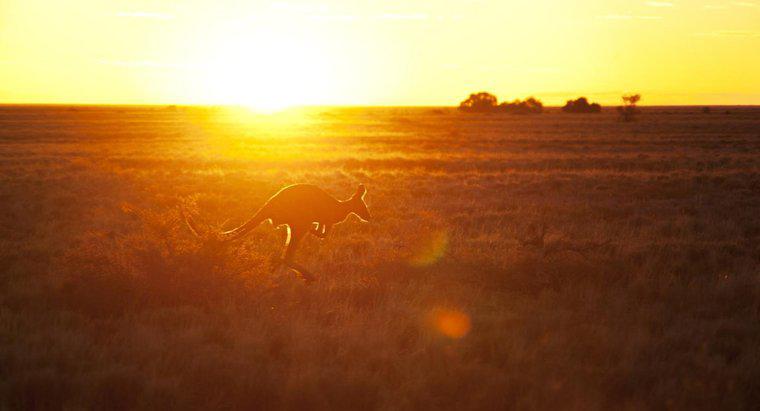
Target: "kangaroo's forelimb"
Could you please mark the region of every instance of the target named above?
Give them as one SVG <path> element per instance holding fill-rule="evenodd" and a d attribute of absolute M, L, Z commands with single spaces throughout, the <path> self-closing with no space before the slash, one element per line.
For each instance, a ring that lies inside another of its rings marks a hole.
<path fill-rule="evenodd" d="M 332 225 L 327 225 L 322 223 L 318 223 L 316 227 L 311 229 L 309 233 L 321 239 L 325 239 L 329 233 L 332 227 Z"/>

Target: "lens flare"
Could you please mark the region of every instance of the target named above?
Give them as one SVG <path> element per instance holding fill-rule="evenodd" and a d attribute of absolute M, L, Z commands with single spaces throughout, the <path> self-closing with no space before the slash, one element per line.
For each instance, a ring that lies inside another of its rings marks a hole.
<path fill-rule="evenodd" d="M 420 267 L 428 266 L 433 264 L 440 260 L 445 254 L 448 247 L 449 238 L 446 230 L 438 230 L 430 233 L 423 237 L 416 245 L 413 250 L 413 252 L 409 259 L 409 263 L 413 266 Z"/>
<path fill-rule="evenodd" d="M 453 339 L 460 339 L 467 335 L 471 329 L 471 321 L 468 315 L 458 310 L 450 309 L 436 309 L 432 311 L 432 322 L 435 329 L 442 334 Z"/>

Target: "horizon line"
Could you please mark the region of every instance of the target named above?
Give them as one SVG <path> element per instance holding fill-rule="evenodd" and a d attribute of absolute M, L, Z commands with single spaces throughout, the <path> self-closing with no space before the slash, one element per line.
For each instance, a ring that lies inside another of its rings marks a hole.
<path fill-rule="evenodd" d="M 8 103 L 0 102 L 0 107 L 163 107 L 214 108 L 241 108 L 254 110 L 256 109 L 243 104 L 228 104 L 224 103 L 220 104 L 204 103 L 85 103 L 63 102 L 54 102 Z M 285 111 L 290 109 L 307 108 L 458 108 L 457 104 L 451 105 L 405 104 L 398 105 L 390 104 L 311 104 L 295 105 L 284 107 L 281 111 Z M 754 104 L 725 104 L 693 103 L 691 104 L 637 104 L 637 106 L 642 108 L 646 107 L 650 108 L 667 107 L 760 107 L 760 103 Z M 542 106 L 546 108 L 562 108 L 562 105 L 555 105 L 549 104 Z M 602 104 L 602 108 L 609 107 L 615 107 L 622 106 L 622 104 L 616 104 L 606 105 Z"/>

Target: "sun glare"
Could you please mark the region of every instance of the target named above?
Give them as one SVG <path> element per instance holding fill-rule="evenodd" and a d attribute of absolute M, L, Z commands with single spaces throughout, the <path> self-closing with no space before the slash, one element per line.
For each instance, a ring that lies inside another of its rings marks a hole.
<path fill-rule="evenodd" d="M 320 48 L 316 41 L 274 29 L 262 29 L 254 32 L 233 32 L 220 36 L 203 58 L 204 85 L 206 92 L 214 103 L 240 105 L 258 113 L 274 113 L 293 106 L 315 104 L 328 99 L 332 81 L 328 67 L 329 58 Z"/>

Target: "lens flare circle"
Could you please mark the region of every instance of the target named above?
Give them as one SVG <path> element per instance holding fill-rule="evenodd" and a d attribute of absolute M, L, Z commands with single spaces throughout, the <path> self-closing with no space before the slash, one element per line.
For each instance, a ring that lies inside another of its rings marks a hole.
<path fill-rule="evenodd" d="M 470 317 L 460 310 L 443 308 L 437 308 L 432 311 L 431 314 L 432 323 L 435 330 L 441 334 L 452 339 L 460 339 L 466 336 L 471 330 L 472 326 Z"/>
<path fill-rule="evenodd" d="M 442 229 L 433 231 L 422 237 L 418 243 L 414 246 L 412 254 L 409 259 L 409 264 L 416 267 L 422 267 L 429 266 L 439 261 L 445 254 L 448 248 L 449 240 L 448 230 Z"/>

